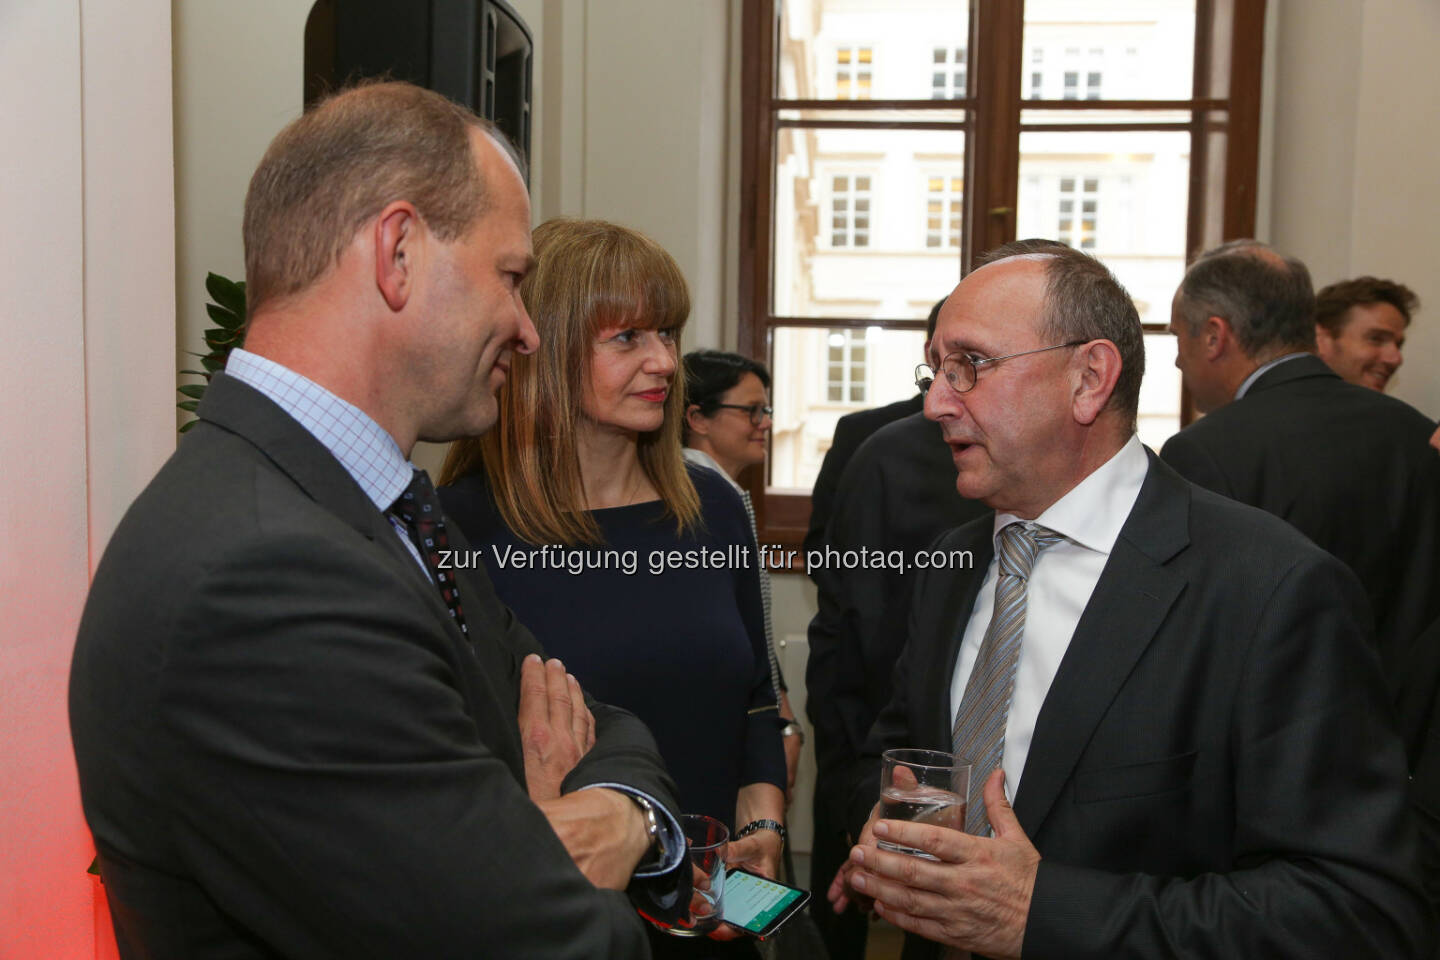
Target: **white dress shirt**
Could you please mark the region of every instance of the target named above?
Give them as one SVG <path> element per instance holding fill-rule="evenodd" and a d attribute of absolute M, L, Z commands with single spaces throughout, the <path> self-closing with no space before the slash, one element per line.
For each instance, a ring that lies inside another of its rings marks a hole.
<path fill-rule="evenodd" d="M 1041 706 L 1122 528 L 1135 503 L 1149 467 L 1147 452 L 1134 434 L 1118 452 L 1033 521 L 1068 538 L 1041 553 L 1028 579 L 1026 623 L 1019 653 L 1003 753 L 1007 795 L 1012 801 L 1019 785 Z M 952 725 L 993 612 L 999 560 L 993 557 L 965 630 L 950 691 Z M 1011 514 L 999 513 L 995 518 L 993 535 L 998 544 L 999 531 L 1012 522 L 1025 522 Z M 985 777 L 989 771 L 973 771 L 976 777 Z"/>

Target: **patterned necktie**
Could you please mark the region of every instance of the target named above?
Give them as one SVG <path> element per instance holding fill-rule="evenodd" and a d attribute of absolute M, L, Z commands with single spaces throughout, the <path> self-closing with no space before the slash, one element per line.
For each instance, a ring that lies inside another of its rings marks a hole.
<path fill-rule="evenodd" d="M 441 552 L 449 547 L 439 499 L 428 475 L 423 469 L 416 469 L 410 484 L 388 512 L 399 519 L 438 586 L 447 608 L 462 633 L 469 636 L 456 582 L 452 572 L 441 568 Z"/>
<path fill-rule="evenodd" d="M 1028 577 L 1040 553 L 1066 538 L 1045 528 L 1016 522 L 1001 529 L 998 553 L 999 569 L 993 614 L 971 672 L 953 728 L 953 752 L 972 761 L 965 832 L 979 836 L 989 835 L 991 828 L 982 798 L 983 786 L 990 773 L 1001 765 L 1007 720 L 1011 702 L 1017 662 L 1025 626 Z"/>

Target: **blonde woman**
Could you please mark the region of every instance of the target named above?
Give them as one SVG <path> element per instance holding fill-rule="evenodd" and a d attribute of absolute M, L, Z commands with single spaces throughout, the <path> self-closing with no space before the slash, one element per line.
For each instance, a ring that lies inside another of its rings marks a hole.
<path fill-rule="evenodd" d="M 782 851 L 785 772 L 779 715 L 770 681 L 756 558 L 744 506 L 727 480 L 708 469 L 687 466 L 680 451 L 685 392 L 677 381 L 679 335 L 690 309 L 687 288 L 674 260 L 648 237 L 602 220 L 551 220 L 534 231 L 535 264 L 519 290 L 542 340 L 534 355 L 516 355 L 499 394 L 500 421 L 486 436 L 455 443 L 443 469 L 441 495 L 447 515 L 460 526 L 484 561 L 500 597 L 595 698 L 629 709 L 651 727 L 687 812 L 713 815 L 733 828 L 729 858 L 773 878 Z"/>

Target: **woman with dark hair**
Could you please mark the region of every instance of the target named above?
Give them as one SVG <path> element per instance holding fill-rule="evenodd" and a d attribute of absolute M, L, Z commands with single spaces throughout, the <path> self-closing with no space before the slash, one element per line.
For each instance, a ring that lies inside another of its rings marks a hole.
<path fill-rule="evenodd" d="M 684 355 L 685 396 L 684 456 L 690 462 L 711 468 L 727 478 L 744 503 L 758 551 L 758 534 L 749 493 L 739 485 L 739 477 L 746 468 L 764 462 L 772 414 L 769 398 L 770 376 L 764 364 L 736 353 L 706 349 Z M 766 641 L 776 699 L 779 705 L 784 739 L 787 776 L 787 800 L 793 787 L 804 735 L 802 726 L 793 715 L 774 647 L 769 572 L 760 565 Z"/>
<path fill-rule="evenodd" d="M 486 436 L 456 442 L 445 462 L 440 493 L 446 511 L 482 554 L 499 596 L 595 698 L 631 710 L 652 729 L 687 812 L 711 815 L 732 827 L 729 859 L 774 878 L 782 849 L 785 771 L 778 711 L 771 686 L 756 565 L 739 562 L 739 548 L 752 540 L 742 504 L 725 479 L 684 462 L 680 444 L 685 398 L 675 386 L 680 331 L 689 313 L 689 294 L 677 265 L 663 249 L 640 233 L 599 220 L 549 220 L 533 232 L 535 266 L 520 284 L 520 294 L 541 336 L 535 354 L 515 356 L 498 397 L 499 421 Z M 725 945 L 672 941 L 656 949 L 691 956 L 753 950 L 748 943 Z"/>

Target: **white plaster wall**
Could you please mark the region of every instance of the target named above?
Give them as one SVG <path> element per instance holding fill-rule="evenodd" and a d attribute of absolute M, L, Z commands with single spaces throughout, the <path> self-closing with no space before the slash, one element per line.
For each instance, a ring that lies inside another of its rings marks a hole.
<path fill-rule="evenodd" d="M 719 346 L 725 275 L 725 193 L 729 111 L 727 102 L 731 1 L 681 2 L 666 0 L 588 0 L 585 15 L 585 95 L 583 215 L 617 221 L 648 233 L 675 257 L 691 288 L 693 307 L 684 347 Z"/>
<path fill-rule="evenodd" d="M 94 957 L 97 945 L 88 864 L 94 852 L 80 809 L 66 713 L 66 687 L 74 637 L 91 571 L 122 512 L 173 448 L 173 218 L 170 125 L 170 8 L 164 0 L 10 0 L 0 7 L 0 114 L 6 118 L 6 136 L 0 139 L 0 201 L 11 227 L 0 240 L 0 275 L 6 294 L 0 317 L 6 348 L 0 355 L 0 427 L 12 456 L 0 482 L 0 825 L 0 956 L 17 960 Z"/>

